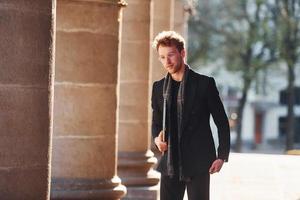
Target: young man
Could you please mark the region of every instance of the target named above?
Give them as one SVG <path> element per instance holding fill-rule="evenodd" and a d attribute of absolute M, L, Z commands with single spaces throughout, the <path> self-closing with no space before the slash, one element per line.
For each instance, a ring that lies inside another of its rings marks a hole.
<path fill-rule="evenodd" d="M 158 34 L 154 40 L 153 47 L 157 50 L 161 63 L 168 73 L 166 77 L 154 83 L 152 93 L 152 107 L 153 111 L 152 126 L 152 135 L 157 148 L 163 153 L 157 169 L 161 174 L 160 200 L 182 200 L 184 195 L 185 187 L 187 190 L 189 200 L 209 200 L 209 193 L 210 175 L 220 171 L 224 162 L 228 160 L 230 145 L 230 133 L 228 120 L 218 93 L 214 79 L 194 72 L 185 62 L 186 51 L 185 50 L 184 40 L 180 35 L 173 31 L 165 31 Z M 219 146 L 216 153 L 216 151 L 210 126 L 210 116 L 211 114 L 218 129 Z M 165 123 L 165 132 L 163 129 L 163 120 Z"/>

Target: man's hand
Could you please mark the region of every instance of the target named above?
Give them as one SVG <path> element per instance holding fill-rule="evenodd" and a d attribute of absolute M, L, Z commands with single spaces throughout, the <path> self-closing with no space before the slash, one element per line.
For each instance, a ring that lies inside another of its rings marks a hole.
<path fill-rule="evenodd" d="M 221 159 L 216 159 L 212 164 L 209 170 L 209 173 L 212 174 L 220 171 L 223 165 L 224 161 Z"/>
<path fill-rule="evenodd" d="M 167 150 L 167 143 L 165 142 L 163 142 L 163 131 L 161 131 L 159 135 L 154 139 L 154 141 L 160 152 L 162 152 L 162 153 Z"/>

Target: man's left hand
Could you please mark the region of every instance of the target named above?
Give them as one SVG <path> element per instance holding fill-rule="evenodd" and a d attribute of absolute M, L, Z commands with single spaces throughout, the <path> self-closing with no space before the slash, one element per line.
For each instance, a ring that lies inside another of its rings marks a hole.
<path fill-rule="evenodd" d="M 216 159 L 212 164 L 209 170 L 209 173 L 212 174 L 220 171 L 223 165 L 224 161 L 221 159 Z"/>

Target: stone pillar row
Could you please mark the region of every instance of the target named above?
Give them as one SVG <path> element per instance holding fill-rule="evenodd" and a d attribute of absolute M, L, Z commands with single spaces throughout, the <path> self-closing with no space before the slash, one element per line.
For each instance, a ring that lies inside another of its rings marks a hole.
<path fill-rule="evenodd" d="M 1 136 L 0 145 L 0 200 L 65 199 L 109 199 L 116 200 L 122 198 L 127 193 L 124 199 L 157 199 L 159 175 L 153 168 L 157 161 L 151 149 L 150 132 L 151 111 L 149 99 L 153 81 L 161 78 L 165 73 L 150 45 L 154 35 L 163 30 L 181 26 L 182 21 L 175 19 L 174 9 L 176 8 L 175 0 L 127 0 L 128 5 L 123 16 L 121 7 L 126 4 L 121 0 L 66 0 L 20 1 L 2 0 L 0 4 L 0 129 Z M 177 25 L 172 26 L 172 19 Z"/>

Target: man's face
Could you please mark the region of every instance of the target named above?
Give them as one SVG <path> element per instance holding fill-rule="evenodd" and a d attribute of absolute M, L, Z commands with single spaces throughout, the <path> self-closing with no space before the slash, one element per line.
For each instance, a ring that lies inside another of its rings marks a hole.
<path fill-rule="evenodd" d="M 180 53 L 175 46 L 162 46 L 160 45 L 158 49 L 159 59 L 162 64 L 167 71 L 171 74 L 173 74 L 179 71 L 183 66 L 185 54 L 185 50 L 182 50 Z"/>

